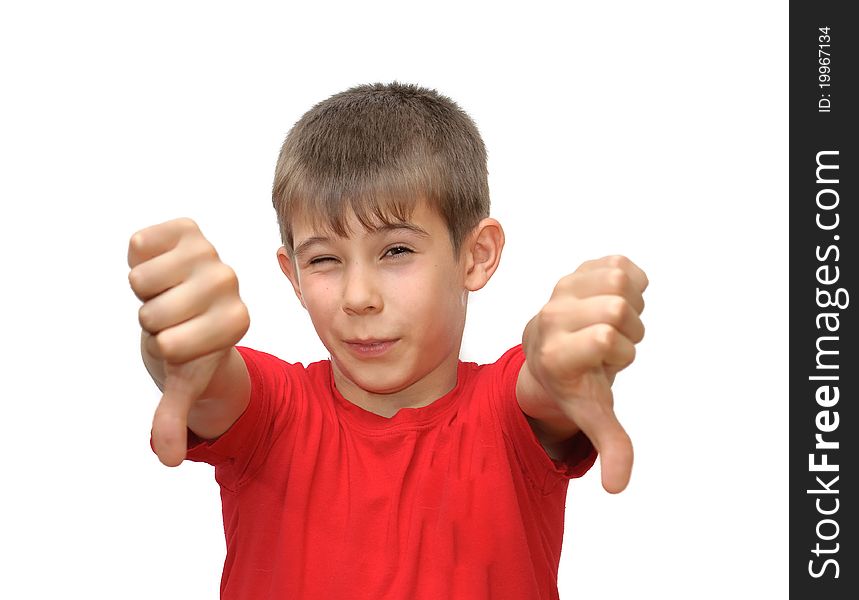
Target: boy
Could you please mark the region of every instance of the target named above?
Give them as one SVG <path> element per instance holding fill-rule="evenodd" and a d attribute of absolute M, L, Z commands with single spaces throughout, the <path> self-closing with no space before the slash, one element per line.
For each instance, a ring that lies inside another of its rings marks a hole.
<path fill-rule="evenodd" d="M 640 319 L 647 276 L 625 257 L 610 257 L 585 263 L 556 285 L 550 300 L 524 330 L 523 341 L 490 366 L 459 362 L 468 293 L 482 288 L 497 268 L 505 239 L 500 223 L 490 217 L 485 148 L 473 122 L 454 102 L 432 90 L 396 83 L 358 86 L 323 101 L 305 114 L 287 135 L 278 160 L 273 191 L 283 244 L 276 257 L 331 357 L 304 367 L 237 345 L 249 326 L 248 311 L 239 296 L 237 280 L 193 222 L 184 218 L 141 230 L 130 239 L 130 284 L 143 303 L 139 313 L 143 362 L 164 393 L 153 420 L 152 447 L 165 465 L 176 466 L 186 458 L 213 464 L 221 490 L 227 551 L 221 587 L 221 598 L 404 599 L 556 599 L 567 481 L 588 471 L 600 450 L 603 486 L 612 493 L 625 488 L 633 461 L 630 441 L 614 415 L 610 387 L 617 372 L 630 364 L 644 329 Z"/>

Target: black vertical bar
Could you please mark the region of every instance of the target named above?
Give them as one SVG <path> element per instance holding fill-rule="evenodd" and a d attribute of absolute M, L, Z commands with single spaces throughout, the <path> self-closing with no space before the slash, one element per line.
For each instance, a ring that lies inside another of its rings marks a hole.
<path fill-rule="evenodd" d="M 795 598 L 859 599 L 859 536 L 856 531 L 859 448 L 859 370 L 857 318 L 859 291 L 856 286 L 859 261 L 856 250 L 859 225 L 856 206 L 859 201 L 859 145 L 856 114 L 859 104 L 857 95 L 859 20 L 847 16 L 855 8 L 851 2 L 790 2 L 790 105 L 789 196 L 790 216 L 790 367 L 789 371 L 790 459 L 790 516 L 789 551 L 790 591 Z"/>

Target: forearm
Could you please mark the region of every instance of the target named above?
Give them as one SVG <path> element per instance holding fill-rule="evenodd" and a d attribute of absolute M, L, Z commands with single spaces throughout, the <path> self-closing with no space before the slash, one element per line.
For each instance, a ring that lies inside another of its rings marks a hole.
<path fill-rule="evenodd" d="M 232 347 L 220 364 L 207 388 L 193 405 L 188 415 L 188 428 L 203 439 L 215 439 L 227 431 L 246 409 L 250 399 L 251 387 L 247 366 L 237 349 Z"/>

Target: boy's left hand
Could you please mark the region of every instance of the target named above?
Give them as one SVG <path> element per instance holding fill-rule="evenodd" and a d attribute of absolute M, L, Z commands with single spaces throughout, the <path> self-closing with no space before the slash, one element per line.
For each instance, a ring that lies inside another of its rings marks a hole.
<path fill-rule="evenodd" d="M 643 338 L 644 328 L 640 318 L 644 305 L 642 294 L 648 284 L 646 273 L 624 256 L 611 256 L 584 263 L 574 272 L 558 282 L 549 301 L 526 328 L 523 343 L 528 366 L 534 377 L 557 403 L 561 412 L 584 432 L 600 453 L 603 487 L 611 493 L 621 492 L 630 480 L 633 457 L 631 440 L 614 414 L 611 386 L 617 373 L 629 365 L 635 357 L 635 345 Z"/>

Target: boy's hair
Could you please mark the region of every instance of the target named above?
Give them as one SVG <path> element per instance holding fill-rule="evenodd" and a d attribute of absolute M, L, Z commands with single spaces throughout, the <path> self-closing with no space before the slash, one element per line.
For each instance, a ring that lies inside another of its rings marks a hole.
<path fill-rule="evenodd" d="M 346 221 L 349 211 L 367 229 L 407 221 L 417 201 L 424 200 L 446 220 L 454 251 L 458 253 L 465 235 L 482 219 L 490 215 L 485 146 L 473 121 L 455 102 L 434 90 L 395 82 L 389 84 L 360 85 L 334 95 L 311 108 L 290 130 L 281 149 L 276 169 L 272 195 L 283 243 L 291 255 L 294 249 L 293 224 L 296 217 L 305 218 L 313 225 L 342 236 L 347 236 Z"/>

